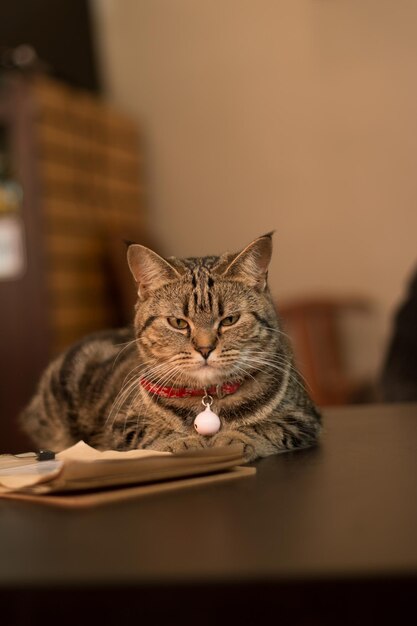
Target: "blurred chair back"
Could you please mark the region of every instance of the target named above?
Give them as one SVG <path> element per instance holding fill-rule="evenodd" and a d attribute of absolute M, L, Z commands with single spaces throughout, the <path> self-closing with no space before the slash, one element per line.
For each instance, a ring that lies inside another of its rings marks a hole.
<path fill-rule="evenodd" d="M 359 400 L 366 395 L 367 381 L 357 380 L 349 373 L 344 354 L 340 322 L 341 313 L 351 310 L 366 311 L 369 307 L 369 303 L 359 298 L 345 298 L 315 297 L 300 300 L 284 302 L 278 306 L 278 311 L 284 327 L 292 341 L 296 363 L 306 382 L 310 395 L 319 406 L 348 404 Z"/>

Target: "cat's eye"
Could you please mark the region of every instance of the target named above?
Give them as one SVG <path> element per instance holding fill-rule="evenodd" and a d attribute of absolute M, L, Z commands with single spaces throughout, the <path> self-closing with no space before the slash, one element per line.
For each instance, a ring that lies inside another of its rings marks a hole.
<path fill-rule="evenodd" d="M 240 316 L 239 314 L 234 314 L 236 315 L 231 315 L 224 318 L 222 320 L 220 324 L 222 325 L 220 326 L 231 326 L 233 325 L 239 320 Z"/>
<path fill-rule="evenodd" d="M 188 323 L 185 319 L 173 317 L 168 317 L 170 318 L 167 318 L 168 323 L 174 328 L 179 330 L 183 330 L 189 327 Z"/>

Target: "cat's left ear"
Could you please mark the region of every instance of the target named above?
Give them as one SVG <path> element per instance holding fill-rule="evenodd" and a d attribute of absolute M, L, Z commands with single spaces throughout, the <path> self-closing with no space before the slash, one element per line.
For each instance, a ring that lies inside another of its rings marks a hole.
<path fill-rule="evenodd" d="M 128 249 L 127 256 L 129 266 L 138 287 L 138 295 L 140 299 L 144 299 L 153 291 L 167 283 L 180 277 L 179 273 L 176 270 L 170 263 L 148 248 L 139 244 L 131 244 Z"/>
<path fill-rule="evenodd" d="M 226 269 L 222 275 L 228 278 L 233 278 L 244 282 L 248 282 L 259 289 L 264 290 L 267 284 L 267 275 L 272 253 L 272 232 L 253 240 L 243 251 L 237 255 Z"/>

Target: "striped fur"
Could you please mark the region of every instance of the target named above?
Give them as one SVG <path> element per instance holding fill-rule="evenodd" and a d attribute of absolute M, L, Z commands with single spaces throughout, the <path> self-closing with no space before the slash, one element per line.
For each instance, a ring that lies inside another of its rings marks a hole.
<path fill-rule="evenodd" d="M 295 368 L 288 339 L 282 331 L 266 282 L 268 266 L 272 249 L 271 234 L 257 239 L 238 254 L 186 259 L 163 259 L 147 248 L 134 244 L 128 249 L 128 261 L 138 287 L 138 300 L 132 328 L 103 332 L 89 337 L 72 347 L 49 366 L 42 377 L 36 394 L 20 418 L 21 426 L 39 447 L 61 450 L 82 439 L 98 449 L 116 449 L 151 448 L 176 452 L 191 448 L 242 443 L 248 460 L 315 444 L 320 431 L 320 416 L 306 392 L 303 382 Z M 237 392 L 223 398 L 214 398 L 213 410 L 219 414 L 222 426 L 218 434 L 208 437 L 198 435 L 193 428 L 194 417 L 202 410 L 201 398 L 164 398 L 154 395 L 139 384 L 141 375 L 158 385 L 201 388 L 233 381 L 242 382 Z"/>

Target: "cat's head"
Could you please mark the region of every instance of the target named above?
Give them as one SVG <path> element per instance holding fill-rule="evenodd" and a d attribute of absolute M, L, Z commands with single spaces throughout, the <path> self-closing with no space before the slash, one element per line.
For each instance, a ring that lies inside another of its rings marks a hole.
<path fill-rule="evenodd" d="M 253 372 L 277 339 L 275 310 L 267 287 L 267 273 L 272 251 L 272 236 L 268 234 L 256 239 L 241 251 L 233 254 L 226 253 L 221 256 L 179 259 L 172 257 L 165 259 L 143 245 L 131 244 L 128 249 L 128 263 L 137 284 L 138 296 L 135 319 L 136 337 L 144 364 L 144 375 L 160 384 L 174 386 L 187 385 L 200 387 L 245 378 Z"/>

